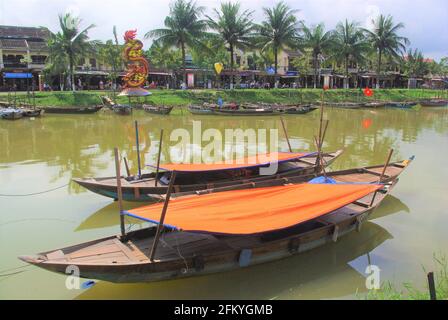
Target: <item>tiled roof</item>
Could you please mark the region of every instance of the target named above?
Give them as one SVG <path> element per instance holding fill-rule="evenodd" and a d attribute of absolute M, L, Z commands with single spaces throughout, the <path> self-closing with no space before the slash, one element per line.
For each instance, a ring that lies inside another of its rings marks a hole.
<path fill-rule="evenodd" d="M 44 42 L 31 41 L 27 41 L 30 49 L 32 50 L 33 49 L 38 50 L 43 49 L 47 49 L 47 44 Z"/>
<path fill-rule="evenodd" d="M 30 39 L 30 38 L 47 39 L 50 34 L 48 29 L 42 28 L 30 27 L 8 26 L 0 26 L 0 38 L 15 38 Z"/>
<path fill-rule="evenodd" d="M 27 47 L 26 42 L 25 40 L 9 39 L 0 39 L 0 47 L 4 48 L 21 48 L 26 49 Z"/>

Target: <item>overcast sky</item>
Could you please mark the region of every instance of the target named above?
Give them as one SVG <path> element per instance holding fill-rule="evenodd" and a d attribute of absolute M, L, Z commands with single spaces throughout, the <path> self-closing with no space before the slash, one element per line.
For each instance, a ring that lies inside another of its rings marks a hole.
<path fill-rule="evenodd" d="M 309 24 L 324 22 L 327 28 L 334 28 L 337 22 L 345 19 L 356 20 L 366 27 L 372 18 L 380 13 L 392 15 L 396 22 L 403 22 L 406 28 L 401 32 L 411 40 L 411 47 L 421 49 L 426 57 L 438 59 L 448 55 L 448 0 L 285 0 L 291 7 L 300 10 L 298 17 Z M 116 25 L 120 34 L 129 29 L 138 29 L 140 39 L 149 30 L 163 26 L 164 17 L 169 13 L 169 6 L 170 0 L 0 0 L 0 25 L 39 26 L 47 26 L 53 31 L 58 31 L 58 20 L 56 16 L 60 13 L 71 12 L 81 16 L 84 25 L 94 23 L 97 27 L 90 32 L 90 36 L 95 39 L 106 40 L 111 38 L 113 25 Z M 261 8 L 273 6 L 277 1 L 273 0 L 241 0 L 242 6 L 246 9 L 255 10 L 254 17 L 257 22 L 262 20 L 263 16 Z M 221 1 L 217 0 L 197 0 L 198 4 L 207 7 L 207 13 L 211 14 L 213 8 L 218 7 Z"/>

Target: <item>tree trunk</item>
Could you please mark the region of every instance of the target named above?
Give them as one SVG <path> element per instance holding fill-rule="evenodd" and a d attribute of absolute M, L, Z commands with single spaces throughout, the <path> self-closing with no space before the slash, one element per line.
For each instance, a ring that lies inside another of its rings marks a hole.
<path fill-rule="evenodd" d="M 274 64 L 275 75 L 274 79 L 275 83 L 274 85 L 276 89 L 277 88 L 277 84 L 278 76 L 277 78 L 278 70 L 278 48 L 274 48 L 274 54 L 275 58 L 273 59 L 275 59 Z"/>
<path fill-rule="evenodd" d="M 70 69 L 70 77 L 72 89 L 73 92 L 77 91 L 76 90 L 75 80 L 74 69 L 74 63 L 73 58 L 71 55 L 69 59 Z"/>
<path fill-rule="evenodd" d="M 378 60 L 377 73 L 377 79 L 376 88 L 379 89 L 380 89 L 380 74 L 381 68 L 382 54 L 382 50 L 379 50 Z"/>
<path fill-rule="evenodd" d="M 181 44 L 182 56 L 182 60 L 183 76 L 183 80 L 185 84 L 186 88 L 187 86 L 187 79 L 186 66 L 185 57 L 186 59 L 185 44 L 183 43 Z"/>
<path fill-rule="evenodd" d="M 346 84 L 345 89 L 349 89 L 349 80 L 348 65 L 348 57 L 345 57 L 345 64 L 346 80 Z"/>
<path fill-rule="evenodd" d="M 313 55 L 314 72 L 313 79 L 314 85 L 314 89 L 318 88 L 317 87 L 317 55 Z"/>
<path fill-rule="evenodd" d="M 231 68 L 230 85 L 230 89 L 233 89 L 234 79 L 233 70 L 234 72 L 234 48 L 232 44 L 230 44 L 230 52 L 231 58 L 230 56 Z"/>

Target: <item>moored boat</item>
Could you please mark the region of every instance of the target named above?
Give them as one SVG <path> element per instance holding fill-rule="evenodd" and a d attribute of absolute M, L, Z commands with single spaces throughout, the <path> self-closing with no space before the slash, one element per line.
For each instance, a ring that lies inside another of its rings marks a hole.
<path fill-rule="evenodd" d="M 17 108 L 7 108 L 0 110 L 0 116 L 2 119 L 9 120 L 17 120 L 22 118 L 23 116 L 23 111 Z"/>
<path fill-rule="evenodd" d="M 448 100 L 442 99 L 423 99 L 425 100 L 420 100 L 419 103 L 422 107 L 441 107 L 448 106 Z"/>
<path fill-rule="evenodd" d="M 188 108 L 191 113 L 197 115 L 210 115 L 214 113 L 214 109 L 202 106 L 190 105 Z"/>
<path fill-rule="evenodd" d="M 278 110 L 286 114 L 306 114 L 318 109 L 319 108 L 312 106 L 314 105 L 308 104 L 310 105 L 306 105 L 288 106 L 286 107 Z"/>
<path fill-rule="evenodd" d="M 113 112 L 119 115 L 128 115 L 132 114 L 132 107 L 128 105 L 113 105 L 112 108 Z"/>
<path fill-rule="evenodd" d="M 37 108 L 35 109 L 23 109 L 23 116 L 28 117 L 38 117 L 42 115 L 43 111 L 42 109 L 37 109 Z"/>
<path fill-rule="evenodd" d="M 54 114 L 91 114 L 95 113 L 99 111 L 104 107 L 102 106 L 90 106 L 80 107 L 72 106 L 68 106 L 66 107 L 42 107 L 42 109 L 45 113 Z"/>
<path fill-rule="evenodd" d="M 161 281 L 227 271 L 277 260 L 308 251 L 331 242 L 336 242 L 343 236 L 355 230 L 362 231 L 362 224 L 366 221 L 373 209 L 380 205 L 396 184 L 398 176 L 410 162 L 400 164 L 395 163 L 386 167 L 378 166 L 378 170 L 361 171 L 351 170 L 329 177 L 321 177 L 310 183 L 293 184 L 285 180 L 282 185 L 269 186 L 253 190 L 237 190 L 178 198 L 161 203 L 121 212 L 121 214 L 161 225 L 161 230 L 155 226 L 115 236 L 111 236 L 64 248 L 43 252 L 33 256 L 20 256 L 21 260 L 47 270 L 65 274 L 68 267 L 76 267 L 80 277 L 121 283 Z M 163 220 L 159 216 L 163 207 L 168 208 L 165 215 Z M 387 181 L 381 180 L 384 167 Z"/>
<path fill-rule="evenodd" d="M 412 108 L 417 105 L 417 102 L 388 102 L 386 105 L 386 107 L 395 108 L 409 109 Z"/>
<path fill-rule="evenodd" d="M 242 108 L 240 109 L 216 109 L 213 114 L 217 115 L 236 116 L 256 116 L 271 115 L 280 114 L 269 108 L 248 109 L 244 109 Z"/>
<path fill-rule="evenodd" d="M 364 104 L 364 107 L 369 108 L 378 108 L 385 107 L 387 103 L 387 102 L 376 101 L 374 102 L 368 102 Z"/>
<path fill-rule="evenodd" d="M 147 105 L 143 105 L 143 108 L 145 112 L 153 114 L 168 115 L 172 111 L 173 107 L 174 106 L 159 106 Z"/>
<path fill-rule="evenodd" d="M 179 165 L 175 166 L 162 164 L 160 169 L 163 170 L 156 178 L 156 173 L 143 174 L 140 178 L 137 176 L 121 177 L 121 182 L 123 199 L 127 201 L 136 201 L 157 202 L 163 200 L 163 196 L 167 191 L 170 175 L 173 168 L 178 172 L 174 189 L 173 196 L 177 193 L 190 192 L 198 192 L 212 188 L 217 188 L 230 187 L 246 183 L 250 183 L 272 179 L 274 175 L 259 175 L 259 166 L 243 164 L 235 164 L 233 168 L 215 167 L 208 165 Z M 316 172 L 318 166 L 316 165 L 317 153 L 303 154 L 298 154 L 282 153 L 282 155 L 288 157 L 287 161 L 278 162 L 278 168 L 276 176 L 279 179 L 286 177 L 306 175 Z M 110 198 L 117 199 L 117 184 L 116 177 L 74 179 L 72 180 L 89 190 L 93 192 Z M 340 149 L 339 151 L 328 153 L 324 153 L 323 157 L 325 165 L 330 165 L 344 152 Z"/>
<path fill-rule="evenodd" d="M 325 103 L 325 105 L 332 107 L 351 109 L 356 109 L 364 107 L 365 104 L 360 102 L 329 102 Z"/>

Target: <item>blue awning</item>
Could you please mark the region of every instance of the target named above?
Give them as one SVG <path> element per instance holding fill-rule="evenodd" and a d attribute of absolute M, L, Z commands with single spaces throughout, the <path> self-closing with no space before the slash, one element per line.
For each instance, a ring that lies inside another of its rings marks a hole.
<path fill-rule="evenodd" d="M 29 79 L 33 77 L 34 76 L 30 73 L 3 73 L 3 77 L 6 79 Z"/>

